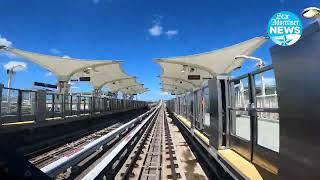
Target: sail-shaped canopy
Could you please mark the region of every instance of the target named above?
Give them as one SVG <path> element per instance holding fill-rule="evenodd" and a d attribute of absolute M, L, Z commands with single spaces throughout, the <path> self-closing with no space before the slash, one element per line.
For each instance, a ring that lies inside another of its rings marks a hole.
<path fill-rule="evenodd" d="M 93 60 L 85 59 L 65 58 L 57 56 L 53 56 L 36 53 L 22 50 L 10 47 L 1 46 L 4 50 L 9 52 L 17 56 L 21 57 L 38 65 L 46 69 L 56 75 L 59 81 L 68 81 L 72 79 L 83 77 L 90 77 L 90 82 L 95 89 L 100 89 L 104 86 L 108 87 L 112 92 L 124 91 L 122 90 L 127 87 L 136 86 L 141 85 L 136 82 L 136 78 L 132 76 L 127 75 L 123 70 L 121 65 L 121 61 L 115 60 Z"/>
<path fill-rule="evenodd" d="M 44 68 L 50 71 L 56 75 L 59 81 L 68 81 L 75 74 L 82 71 L 87 71 L 92 68 L 96 68 L 100 66 L 102 66 L 114 64 L 118 64 L 119 62 L 120 61 L 110 60 L 91 60 L 85 59 L 65 58 L 57 56 L 53 56 L 30 52 L 14 48 L 8 47 L 7 47 L 3 49 L 17 56 L 25 58 L 27 60 L 39 65 Z"/>
<path fill-rule="evenodd" d="M 265 37 L 256 37 L 246 41 L 227 47 L 220 49 L 199 54 L 184 56 L 175 57 L 169 58 L 160 58 L 155 61 L 161 66 L 162 72 L 160 78 L 163 83 L 163 79 L 169 79 L 173 82 L 183 84 L 184 89 L 179 87 L 177 88 L 183 90 L 191 88 L 190 86 L 196 87 L 200 87 L 204 81 L 213 77 L 217 75 L 223 74 L 227 74 L 238 68 L 243 64 L 245 59 L 241 58 L 234 58 L 240 56 L 249 56 L 268 39 Z"/>

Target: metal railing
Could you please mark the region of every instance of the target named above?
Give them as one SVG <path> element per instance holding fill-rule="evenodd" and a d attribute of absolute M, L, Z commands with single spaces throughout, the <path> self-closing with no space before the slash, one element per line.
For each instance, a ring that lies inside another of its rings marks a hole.
<path fill-rule="evenodd" d="M 7 88 L 2 85 L 0 85 L 0 98 L 1 102 L 0 109 L 0 117 L 7 117 L 8 121 L 11 122 L 11 121 L 15 121 L 14 118 L 17 121 L 20 121 L 28 119 L 34 119 L 36 107 L 36 91 L 11 88 Z"/>
<path fill-rule="evenodd" d="M 64 118 L 76 116 L 92 115 L 110 112 L 115 112 L 135 109 L 144 107 L 148 104 L 143 101 L 139 101 L 120 99 L 109 99 L 104 97 L 77 95 L 73 95 L 49 92 L 42 90 L 35 91 L 31 90 L 16 89 L 12 88 L 7 88 L 0 84 L 0 125 L 9 123 L 13 123 L 27 121 L 41 121 L 50 118 Z"/>

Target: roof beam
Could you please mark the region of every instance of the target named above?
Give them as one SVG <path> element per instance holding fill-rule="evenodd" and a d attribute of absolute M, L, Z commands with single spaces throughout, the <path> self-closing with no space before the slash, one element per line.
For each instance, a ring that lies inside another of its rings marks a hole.
<path fill-rule="evenodd" d="M 195 83 L 191 82 L 191 81 L 180 78 L 174 77 L 164 76 L 160 76 L 160 78 L 168 79 L 182 81 L 192 85 L 194 87 L 198 87 Z"/>
<path fill-rule="evenodd" d="M 164 83 L 160 83 L 164 86 L 177 87 L 178 88 L 186 91 L 191 90 L 180 86 L 179 86 L 172 84 Z"/>
<path fill-rule="evenodd" d="M 205 71 L 209 73 L 210 75 L 215 76 L 216 76 L 216 73 L 212 71 L 208 68 L 197 64 L 189 63 L 182 62 L 170 60 L 157 59 L 158 62 L 163 63 L 176 64 L 184 66 L 183 65 L 194 67 Z"/>
<path fill-rule="evenodd" d="M 100 84 L 99 90 L 100 89 L 107 84 L 119 81 L 123 80 L 136 79 L 135 75 L 134 77 L 122 78 L 116 79 L 109 81 L 104 82 L 101 86 Z"/>
<path fill-rule="evenodd" d="M 143 86 L 143 84 L 135 84 L 137 85 L 132 85 L 124 87 L 119 88 L 114 91 L 119 91 L 123 89 L 126 89 L 127 87 L 127 89 L 132 87 Z"/>

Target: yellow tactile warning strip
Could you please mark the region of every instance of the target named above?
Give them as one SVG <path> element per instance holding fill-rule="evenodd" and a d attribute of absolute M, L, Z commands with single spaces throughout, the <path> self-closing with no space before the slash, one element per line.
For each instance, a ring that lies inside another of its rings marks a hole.
<path fill-rule="evenodd" d="M 222 158 L 233 168 L 243 176 L 247 179 L 257 180 L 261 180 L 263 179 L 262 177 L 254 165 L 245 159 L 235 152 L 229 149 L 224 149 L 226 150 L 218 150 L 218 155 Z"/>
<path fill-rule="evenodd" d="M 206 180 L 208 179 L 205 174 L 194 155 L 190 149 L 187 143 L 181 134 L 177 126 L 176 126 L 172 123 L 172 119 L 168 117 L 168 113 L 167 116 L 167 120 L 169 125 L 170 133 L 172 137 L 172 141 L 176 152 L 175 154 L 179 165 L 179 170 L 183 172 L 182 177 L 182 179 L 186 179 L 195 180 L 193 179 L 200 180 Z"/>
<path fill-rule="evenodd" d="M 2 124 L 3 126 L 16 125 L 30 124 L 32 124 L 36 121 L 21 121 L 21 122 L 7 123 Z"/>
<path fill-rule="evenodd" d="M 193 129 L 193 130 L 198 137 L 205 143 L 209 146 L 209 139 L 202 133 L 198 130 L 194 128 Z M 182 116 L 175 113 L 173 114 L 184 124 L 189 128 L 191 128 L 191 121 L 187 119 Z"/>
<path fill-rule="evenodd" d="M 191 124 L 190 120 L 187 119 L 182 116 L 175 113 L 173 114 L 177 117 L 178 117 L 179 120 L 189 128 L 191 128 Z"/>
<path fill-rule="evenodd" d="M 206 143 L 207 146 L 209 146 L 209 140 L 204 134 L 197 130 L 198 129 L 193 128 L 193 129 L 195 133 L 202 141 Z"/>

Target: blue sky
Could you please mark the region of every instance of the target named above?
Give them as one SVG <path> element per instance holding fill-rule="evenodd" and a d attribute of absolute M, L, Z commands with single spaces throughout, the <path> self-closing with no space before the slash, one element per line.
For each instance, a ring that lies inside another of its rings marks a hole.
<path fill-rule="evenodd" d="M 221 48 L 261 35 L 266 35 L 268 22 L 272 15 L 280 11 L 287 10 L 299 15 L 303 8 L 311 6 L 320 6 L 320 0 L 281 0 L 263 1 L 253 0 L 225 1 L 203 0 L 99 0 L 57 0 L 53 1 L 37 0 L 2 0 L 0 8 L 0 40 L 10 42 L 13 47 L 35 52 L 60 56 L 68 56 L 76 58 L 105 59 L 118 59 L 123 60 L 123 67 L 127 73 L 138 77 L 139 81 L 152 91 L 139 95 L 139 99 L 152 100 L 171 97 L 160 91 L 160 82 L 157 77 L 160 73 L 160 67 L 154 63 L 154 58 L 187 55 Z M 7 84 L 7 77 L 3 65 L 11 61 L 22 61 L 28 64 L 27 70 L 18 72 L 13 83 L 13 87 L 20 88 L 31 88 L 33 81 L 56 83 L 56 77 L 48 75 L 48 71 L 25 60 L 0 54 L 0 82 Z M 268 42 L 254 54 L 270 64 L 269 48 L 274 43 Z M 233 75 L 239 75 L 254 69 L 254 62 L 247 62 L 241 70 L 237 70 Z M 76 85 L 84 91 L 90 91 L 90 84 L 81 83 Z M 304 25 L 311 22 L 302 18 Z"/>

